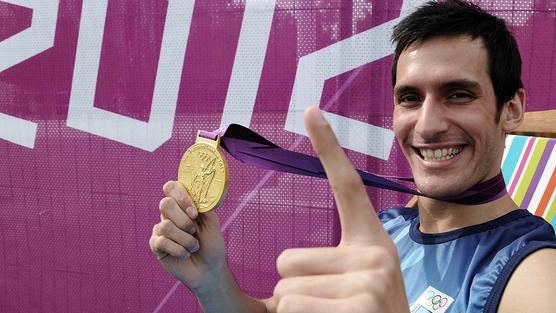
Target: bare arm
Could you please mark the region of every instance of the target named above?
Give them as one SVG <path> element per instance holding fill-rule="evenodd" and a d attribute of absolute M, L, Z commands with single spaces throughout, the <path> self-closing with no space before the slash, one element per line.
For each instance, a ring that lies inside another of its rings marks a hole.
<path fill-rule="evenodd" d="M 236 283 L 235 280 L 229 270 L 226 268 L 214 276 L 215 280 L 211 287 L 205 290 L 201 289 L 197 290 L 196 294 L 198 298 L 200 305 L 205 313 L 266 313 L 268 312 L 264 301 L 253 298 L 242 291 Z"/>
<path fill-rule="evenodd" d="M 226 264 L 226 257 L 225 246 L 218 217 L 214 212 L 199 214 L 186 190 L 180 183 L 171 181 L 164 185 L 163 190 L 166 197 L 162 199 L 159 206 L 161 221 L 154 225 L 152 235 L 149 243 L 152 251 L 169 273 L 184 284 L 197 296 L 201 306 L 206 313 L 266 313 L 265 303 L 250 297 L 241 290 L 235 281 Z"/>
<path fill-rule="evenodd" d="M 554 299 L 556 296 L 556 249 L 541 249 L 526 257 L 513 273 L 503 293 L 498 310 L 499 313 L 511 313 L 524 312 L 547 313 L 554 312 Z"/>

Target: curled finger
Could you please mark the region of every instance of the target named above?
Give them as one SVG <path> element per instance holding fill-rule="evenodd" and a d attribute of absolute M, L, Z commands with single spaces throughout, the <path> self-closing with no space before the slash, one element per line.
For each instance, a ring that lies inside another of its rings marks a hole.
<path fill-rule="evenodd" d="M 195 233 L 197 229 L 196 224 L 190 216 L 180 207 L 174 198 L 170 197 L 165 197 L 160 201 L 159 208 L 162 216 L 161 220 L 167 219 L 173 222 L 178 228 L 187 232 L 191 234 Z M 193 209 L 194 208 L 188 207 L 189 208 Z"/>
<path fill-rule="evenodd" d="M 291 294 L 279 300 L 276 310 L 276 313 L 327 313 L 348 312 L 352 313 L 375 312 L 383 312 L 382 309 L 375 304 L 372 298 L 362 295 L 358 295 L 347 298 L 335 299 L 325 298 L 303 295 L 295 295 Z"/>
<path fill-rule="evenodd" d="M 191 219 L 197 218 L 198 212 L 196 208 L 194 203 L 184 187 L 180 182 L 174 181 L 170 181 L 165 183 L 163 187 L 163 191 L 166 197 L 170 197 L 176 200 L 178 204 Z"/>
<path fill-rule="evenodd" d="M 190 252 L 185 249 L 184 247 L 165 237 L 159 235 L 153 234 L 150 239 L 150 245 L 152 252 L 158 257 L 156 258 L 162 259 L 169 255 L 176 258 L 182 258 L 184 259 L 190 256 Z"/>
<path fill-rule="evenodd" d="M 164 237 L 169 239 L 183 247 L 191 253 L 197 252 L 200 248 L 198 240 L 190 234 L 180 229 L 169 220 L 165 220 L 159 223 L 155 231 L 156 234 Z"/>

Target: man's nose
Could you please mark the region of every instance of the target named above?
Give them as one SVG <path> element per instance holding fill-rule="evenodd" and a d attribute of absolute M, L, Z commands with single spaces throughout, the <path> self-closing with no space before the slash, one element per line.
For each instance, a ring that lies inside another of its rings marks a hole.
<path fill-rule="evenodd" d="M 447 131 L 449 126 L 447 116 L 447 108 L 440 102 L 431 97 L 426 97 L 419 110 L 418 119 L 415 125 L 415 131 L 422 139 L 431 139 Z"/>

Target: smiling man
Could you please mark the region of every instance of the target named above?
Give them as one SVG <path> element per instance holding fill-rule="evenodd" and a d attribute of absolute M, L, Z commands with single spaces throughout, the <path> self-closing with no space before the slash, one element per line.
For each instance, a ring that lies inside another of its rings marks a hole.
<path fill-rule="evenodd" d="M 154 226 L 150 246 L 165 268 L 196 294 L 205 312 L 277 312 L 282 313 L 371 312 L 503 312 L 554 312 L 552 299 L 556 294 L 556 239 L 551 225 L 516 206 L 507 193 L 502 193 L 483 204 L 465 205 L 421 197 L 416 208 L 391 209 L 376 215 L 361 180 L 339 145 L 329 125 L 318 109 L 313 107 L 306 111 L 305 122 L 312 144 L 326 171 L 336 199 L 342 230 L 340 245 L 334 247 L 286 250 L 276 262 L 281 278 L 269 300 L 254 300 L 239 289 L 226 265 L 224 244 L 216 214 L 207 212 L 200 218 L 184 188 L 178 182 L 169 182 L 163 187 L 166 197 L 160 203 L 161 222 Z M 417 188 L 425 194 L 437 197 L 458 195 L 478 184 L 487 184 L 499 175 L 506 134 L 519 126 L 523 118 L 525 95 L 520 78 L 521 62 L 515 41 L 503 21 L 466 2 L 451 0 L 428 3 L 406 18 L 395 28 L 393 39 L 397 46 L 392 70 L 394 89 L 394 131 L 412 170 Z"/>
<path fill-rule="evenodd" d="M 522 121 L 526 95 L 521 80 L 521 61 L 515 40 L 502 20 L 488 14 L 476 6 L 460 1 L 446 1 L 439 3 L 429 3 L 396 26 L 393 37 L 397 44 L 392 73 L 394 89 L 394 129 L 400 145 L 411 167 L 418 189 L 428 195 L 443 196 L 460 193 L 479 183 L 485 182 L 499 175 L 505 141 L 505 134 L 517 128 Z M 461 205 L 420 197 L 417 210 L 392 210 L 382 215 L 382 220 L 391 236 L 395 239 L 399 251 L 407 295 L 415 313 L 421 308 L 436 312 L 547 312 L 551 310 L 550 295 L 556 295 L 556 271 L 552 264 L 556 264 L 556 243 L 551 225 L 517 207 L 507 193 L 499 198 L 481 205 Z M 436 307 L 437 311 L 429 309 L 428 305 Z M 527 291 L 525 286 L 536 286 Z M 541 273 L 548 268 L 547 276 Z"/>

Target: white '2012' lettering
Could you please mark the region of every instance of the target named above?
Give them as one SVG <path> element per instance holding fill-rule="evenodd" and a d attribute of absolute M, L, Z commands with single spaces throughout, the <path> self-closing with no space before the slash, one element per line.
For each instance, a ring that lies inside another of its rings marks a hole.
<path fill-rule="evenodd" d="M 160 53 L 149 120 L 145 122 L 94 107 L 94 101 L 108 4 L 108 0 L 83 0 L 80 26 L 68 113 L 67 126 L 152 152 L 171 137 L 186 48 L 195 0 L 169 0 Z M 310 54 L 300 59 L 285 127 L 288 131 L 306 135 L 300 116 L 305 107 L 319 102 L 325 80 L 378 59 L 393 52 L 389 44 L 371 50 L 369 43 L 388 42 L 392 25 L 396 19 Z M 221 124 L 238 123 L 249 126 L 261 75 L 277 0 L 247 0 L 234 64 L 222 117 Z M 33 8 L 33 23 L 31 27 L 5 40 L 0 43 L 0 72 L 21 62 L 53 46 L 59 1 L 25 0 L 3 0 L 9 3 Z M 330 113 L 325 112 L 335 130 L 340 132 L 339 140 L 343 147 L 386 160 L 390 152 L 393 136 L 390 130 Z M 36 123 L 0 113 L 0 138 L 33 149 L 36 133 Z M 404 0 L 400 16 L 406 15 L 414 7 L 420 4 L 425 0 Z M 368 54 L 341 55 L 361 48 L 373 52 Z M 353 140 L 363 136 L 365 140 Z M 261 49 L 251 49 L 254 45 Z M 356 55 L 366 55 L 362 59 Z"/>
<path fill-rule="evenodd" d="M 59 1 L 57 0 L 46 1 L 42 0 L 3 0 L 3 2 L 26 7 L 34 10 L 30 27 L 0 42 L 0 72 L 12 67 L 52 47 L 54 43 Z M 36 134 L 37 128 L 37 124 L 23 119 L 0 113 L 0 138 L 29 148 L 34 148 Z"/>

